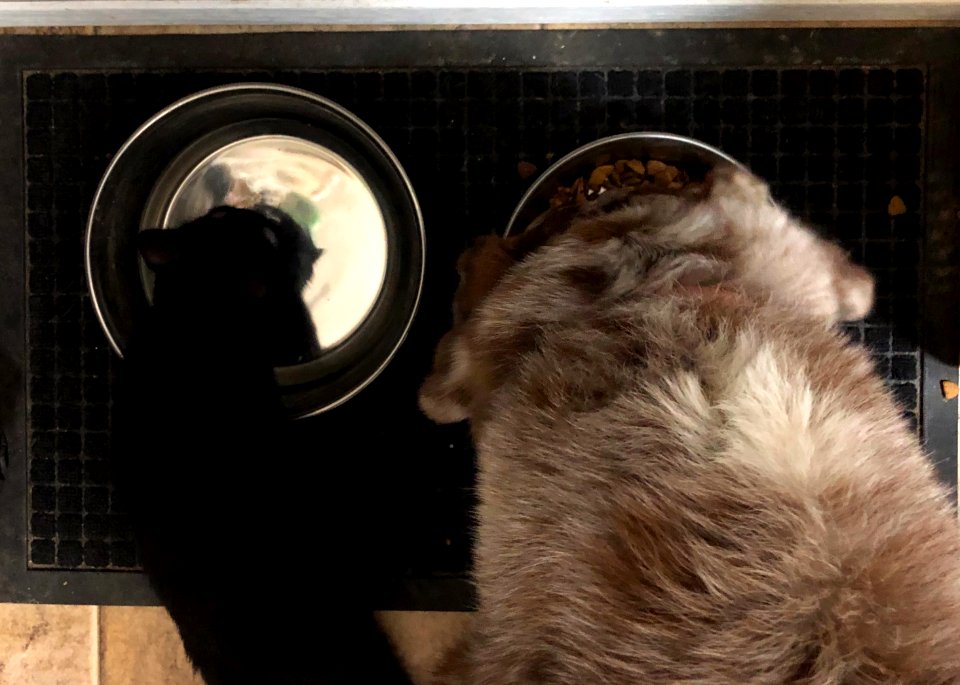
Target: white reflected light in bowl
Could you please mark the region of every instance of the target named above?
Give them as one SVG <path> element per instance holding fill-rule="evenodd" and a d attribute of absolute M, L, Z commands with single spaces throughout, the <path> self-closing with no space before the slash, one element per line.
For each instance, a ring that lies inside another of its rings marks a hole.
<path fill-rule="evenodd" d="M 312 276 L 303 293 L 322 348 L 329 349 L 346 340 L 366 319 L 377 300 L 384 282 L 387 265 L 387 232 L 380 206 L 367 183 L 349 163 L 331 150 L 312 142 L 290 136 L 268 135 L 242 139 L 218 150 L 193 169 L 171 197 L 163 222 L 165 227 L 174 227 L 201 216 L 217 205 L 248 207 L 267 205 L 284 210 L 305 229 L 324 254 L 315 263 Z"/>

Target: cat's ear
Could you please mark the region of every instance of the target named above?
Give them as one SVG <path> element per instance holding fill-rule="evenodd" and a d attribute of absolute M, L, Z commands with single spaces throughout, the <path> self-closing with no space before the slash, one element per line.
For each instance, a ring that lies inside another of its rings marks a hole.
<path fill-rule="evenodd" d="M 263 235 L 269 244 L 274 248 L 279 248 L 280 240 L 279 236 L 274 227 L 266 225 L 262 227 Z M 306 250 L 307 255 L 311 263 L 317 260 L 322 255 L 323 250 L 315 246 L 307 234 L 306 239 L 308 243 Z M 297 230 L 303 230 L 298 227 Z"/>
<path fill-rule="evenodd" d="M 180 256 L 180 237 L 178 231 L 174 230 L 154 229 L 149 229 L 140 232 L 137 236 L 137 247 L 140 254 L 149 268 L 153 270 L 161 269 L 177 261 Z"/>
<path fill-rule="evenodd" d="M 268 225 L 265 225 L 261 228 L 263 236 L 266 240 L 274 249 L 278 248 L 279 244 L 279 238 L 274 228 Z"/>

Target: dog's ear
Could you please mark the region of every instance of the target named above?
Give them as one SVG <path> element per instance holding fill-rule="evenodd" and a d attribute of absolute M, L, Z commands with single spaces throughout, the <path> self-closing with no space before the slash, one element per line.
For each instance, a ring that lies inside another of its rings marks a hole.
<path fill-rule="evenodd" d="M 453 312 L 455 327 L 468 320 L 472 313 L 495 287 L 506 273 L 518 261 L 509 239 L 490 235 L 480 237 L 473 245 L 460 256 L 457 264 L 460 280 L 454 297 Z"/>
<path fill-rule="evenodd" d="M 454 298 L 453 312 L 454 326 L 441 340 L 435 353 L 433 370 L 423 384 L 419 394 L 420 407 L 428 417 L 440 423 L 449 423 L 478 418 L 472 415 L 471 407 L 478 396 L 489 390 L 495 376 L 489 363 L 485 364 L 473 354 L 471 336 L 476 327 L 470 322 L 476 311 L 500 283 L 509 270 L 528 255 L 544 245 L 554 236 L 567 230 L 579 212 L 578 207 L 564 207 L 547 211 L 535 220 L 522 233 L 504 238 L 492 235 L 482 236 L 458 259 L 460 282 Z"/>
<path fill-rule="evenodd" d="M 470 390 L 477 374 L 472 362 L 469 346 L 470 320 L 475 311 L 496 287 L 503 277 L 522 255 L 517 246 L 520 237 L 506 238 L 490 235 L 481 237 L 459 257 L 457 266 L 460 276 L 460 282 L 454 297 L 453 312 L 454 326 L 439 342 L 435 352 L 433 369 L 421 388 L 419 395 L 420 407 L 428 417 L 439 423 L 452 423 L 470 418 L 470 408 L 474 393 Z"/>
<path fill-rule="evenodd" d="M 875 290 L 875 282 L 873 276 L 864 268 L 852 262 L 848 254 L 840 247 L 831 243 L 825 243 L 824 246 L 828 259 L 832 261 L 832 272 L 837 301 L 837 320 L 842 321 L 854 321 L 862 319 L 867 316 L 873 307 Z"/>
<path fill-rule="evenodd" d="M 438 423 L 454 423 L 471 418 L 470 408 L 473 400 L 471 384 L 474 371 L 471 367 L 470 354 L 463 333 L 463 327 L 460 326 L 445 334 L 438 344 L 435 352 L 433 369 L 420 388 L 418 399 L 421 410 L 432 420 Z"/>
<path fill-rule="evenodd" d="M 730 251 L 727 258 L 734 267 L 733 277 L 749 288 L 754 288 L 831 325 L 838 322 L 860 319 L 872 308 L 875 282 L 867 271 L 853 263 L 844 250 L 822 237 L 771 200 L 767 186 L 760 180 L 745 171 L 726 168 L 713 173 L 707 204 L 717 230 L 705 235 Z"/>
<path fill-rule="evenodd" d="M 511 267 L 545 244 L 554 236 L 567 230 L 579 212 L 579 207 L 562 207 L 549 210 L 538 217 L 520 233 L 503 238 L 492 235 L 481 236 L 458 259 L 460 283 L 454 299 L 454 322 L 456 326 L 467 320 L 473 311 L 497 285 Z"/>

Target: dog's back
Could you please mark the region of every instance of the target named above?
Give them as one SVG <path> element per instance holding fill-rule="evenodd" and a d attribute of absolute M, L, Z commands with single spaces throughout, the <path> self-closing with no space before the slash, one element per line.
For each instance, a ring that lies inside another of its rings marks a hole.
<path fill-rule="evenodd" d="M 643 201 L 599 216 L 582 217 L 511 267 L 474 302 L 459 301 L 458 324 L 438 350 L 436 369 L 420 395 L 424 408 L 437 419 L 471 419 L 481 464 L 476 571 L 480 608 L 477 625 L 449 676 L 451 683 L 960 683 L 960 544 L 953 512 L 915 438 L 880 382 L 865 351 L 848 344 L 831 326 L 839 319 L 866 314 L 873 290 L 869 277 L 773 207 L 745 177 L 717 180 L 709 200 L 692 204 L 675 199 Z M 465 276 L 498 262 L 514 246 L 487 242 L 466 256 Z"/>

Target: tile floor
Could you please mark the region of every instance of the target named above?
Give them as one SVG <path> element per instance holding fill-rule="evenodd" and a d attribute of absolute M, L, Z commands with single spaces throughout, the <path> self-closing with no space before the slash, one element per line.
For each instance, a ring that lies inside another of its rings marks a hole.
<path fill-rule="evenodd" d="M 189 666 L 176 630 L 165 610 L 153 607 L 112 607 L 0 604 L 0 685 L 200 685 L 204 683 Z M 418 612 L 384 612 L 379 617 L 417 684 L 423 684 L 436 659 L 466 626 L 470 615 Z"/>

